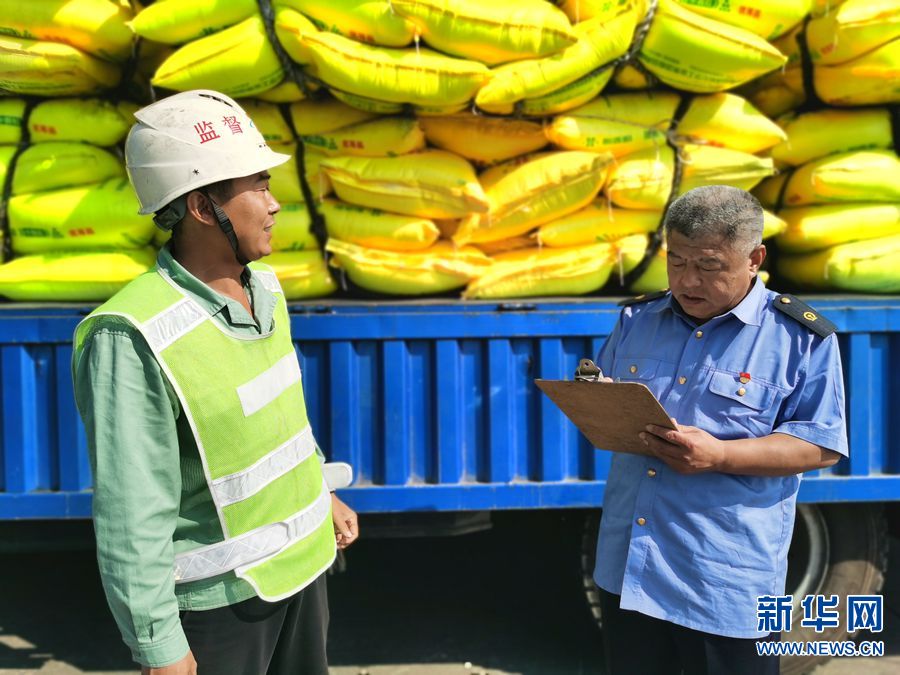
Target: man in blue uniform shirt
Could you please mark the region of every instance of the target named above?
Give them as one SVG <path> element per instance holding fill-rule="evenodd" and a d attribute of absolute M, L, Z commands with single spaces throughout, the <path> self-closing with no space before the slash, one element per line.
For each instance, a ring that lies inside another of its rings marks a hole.
<path fill-rule="evenodd" d="M 763 211 L 756 199 L 746 191 L 722 185 L 694 189 L 673 202 L 665 220 L 670 291 L 633 301 L 624 308 L 614 330 L 600 352 L 598 364 L 607 377 L 646 383 L 676 422 L 677 432 L 650 425 L 642 436 L 649 455 L 614 455 L 605 494 L 594 578 L 601 591 L 607 666 L 611 674 L 718 673 L 778 673 L 778 657 L 757 656 L 756 641 L 779 638 L 758 630 L 757 597 L 784 594 L 787 555 L 793 528 L 796 498 L 801 472 L 831 466 L 848 453 L 840 356 L 833 325 L 792 296 L 780 296 L 768 290 L 756 275 L 767 254 L 762 243 Z"/>

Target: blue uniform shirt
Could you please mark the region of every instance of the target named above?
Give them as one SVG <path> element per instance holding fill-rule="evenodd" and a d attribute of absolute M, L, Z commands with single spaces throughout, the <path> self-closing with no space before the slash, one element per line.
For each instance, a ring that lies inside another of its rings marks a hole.
<path fill-rule="evenodd" d="M 681 476 L 653 457 L 616 453 L 613 457 L 605 494 L 594 578 L 599 587 L 621 596 L 621 607 L 704 632 L 736 638 L 754 638 L 766 635 L 757 630 L 757 596 L 784 594 L 787 554 L 791 538 L 800 476 L 772 477 L 734 475 L 715 472 Z M 847 455 L 842 372 L 836 335 L 823 338 L 772 306 L 774 294 L 758 279 L 750 292 L 734 309 L 697 326 L 668 294 L 660 299 L 625 307 L 614 330 L 599 354 L 598 365 L 608 377 L 645 383 L 679 424 L 696 426 L 723 440 L 769 436 L 773 432 L 788 434 Z M 741 373 L 749 374 L 750 380 L 742 384 Z"/>

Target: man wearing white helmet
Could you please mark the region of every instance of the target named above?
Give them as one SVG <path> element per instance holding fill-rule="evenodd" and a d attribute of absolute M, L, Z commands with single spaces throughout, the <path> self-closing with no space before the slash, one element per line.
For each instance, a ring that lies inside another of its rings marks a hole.
<path fill-rule="evenodd" d="M 269 191 L 269 169 L 291 158 L 272 151 L 241 107 L 229 97 L 207 90 L 174 95 L 138 111 L 125 148 L 127 170 L 144 214 L 154 213 L 157 226 L 173 232 L 171 242 L 160 251 L 155 269 L 139 277 L 85 319 L 76 329 L 73 367 L 76 401 L 86 428 L 95 486 L 93 509 L 100 572 L 107 598 L 125 641 L 146 674 L 254 675 L 264 673 L 327 673 L 326 642 L 328 611 L 324 575 L 339 549 L 358 538 L 357 516 L 328 489 L 349 483 L 349 466 L 324 464 L 309 425 L 285 299 L 272 270 L 255 261 L 271 252 L 271 231 L 280 206 Z"/>

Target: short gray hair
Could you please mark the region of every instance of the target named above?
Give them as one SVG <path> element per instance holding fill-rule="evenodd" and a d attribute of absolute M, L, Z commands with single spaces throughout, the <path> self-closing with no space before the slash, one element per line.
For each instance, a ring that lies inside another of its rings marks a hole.
<path fill-rule="evenodd" d="M 751 194 L 743 189 L 724 185 L 712 185 L 692 189 L 672 202 L 665 218 L 665 229 L 667 237 L 673 230 L 691 239 L 713 236 L 721 237 L 736 250 L 750 254 L 762 241 L 764 213 L 759 201 Z"/>

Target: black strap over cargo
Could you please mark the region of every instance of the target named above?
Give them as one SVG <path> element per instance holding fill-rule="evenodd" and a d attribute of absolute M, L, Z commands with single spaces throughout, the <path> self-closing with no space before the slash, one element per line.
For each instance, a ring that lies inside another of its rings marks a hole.
<path fill-rule="evenodd" d="M 666 143 L 673 151 L 673 171 L 670 191 L 661 215 L 660 221 L 655 231 L 649 236 L 648 244 L 643 257 L 636 267 L 629 271 L 622 280 L 622 285 L 627 288 L 637 280 L 647 269 L 661 248 L 663 241 L 663 233 L 666 215 L 673 201 L 677 198 L 683 178 L 684 166 L 684 160 L 682 156 L 682 149 L 678 143 L 677 128 L 694 99 L 690 96 L 682 96 L 666 134 Z"/>
<path fill-rule="evenodd" d="M 256 0 L 263 21 L 268 41 L 275 52 L 281 66 L 284 70 L 288 80 L 295 83 L 306 97 L 311 93 L 304 72 L 295 64 L 277 38 L 275 27 L 275 12 L 270 0 Z"/>
<path fill-rule="evenodd" d="M 805 102 L 798 107 L 798 112 L 802 112 L 821 109 L 827 107 L 827 104 L 820 99 L 815 88 L 814 66 L 810 52 L 807 39 L 807 28 L 812 16 L 808 15 L 804 20 L 802 27 L 796 38 L 800 54 L 800 64 L 802 71 L 802 80 L 805 96 Z"/>
<path fill-rule="evenodd" d="M 304 201 L 310 220 L 310 228 L 327 263 L 331 257 L 325 249 L 328 237 L 326 225 L 324 217 L 317 208 L 314 195 L 307 179 L 306 170 L 305 144 L 296 131 L 289 103 L 279 104 L 281 114 L 297 144 L 294 159 L 298 175 L 298 179 Z"/>

